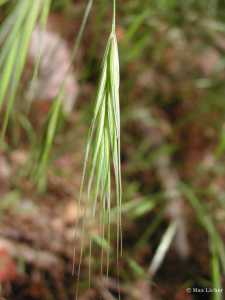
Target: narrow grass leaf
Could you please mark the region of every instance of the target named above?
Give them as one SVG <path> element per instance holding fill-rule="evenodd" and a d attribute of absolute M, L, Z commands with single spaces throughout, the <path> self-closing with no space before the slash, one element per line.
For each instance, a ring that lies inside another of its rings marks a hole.
<path fill-rule="evenodd" d="M 200 200 L 188 186 L 183 184 L 181 187 L 181 189 L 184 194 L 187 198 L 195 211 L 200 222 L 203 227 L 207 232 L 209 236 L 209 238 L 213 240 L 216 248 L 217 253 L 219 254 L 220 260 L 222 264 L 223 272 L 225 275 L 225 246 L 223 241 L 218 231 L 215 226 L 213 221 L 207 211 L 204 205 Z"/>
<path fill-rule="evenodd" d="M 221 279 L 222 278 L 220 270 L 220 264 L 219 255 L 215 246 L 213 240 L 211 240 L 211 255 L 212 255 L 211 259 L 212 277 L 212 287 L 218 290 L 217 291 L 213 293 L 213 300 L 222 300 L 222 293 L 218 291 L 221 290 L 222 290 Z"/>
<path fill-rule="evenodd" d="M 172 242 L 176 232 L 177 226 L 176 222 L 174 222 L 170 224 L 170 225 L 163 236 L 160 243 L 152 260 L 151 264 L 149 268 L 149 273 L 152 277 L 155 274 L 163 261 L 164 258 Z"/>

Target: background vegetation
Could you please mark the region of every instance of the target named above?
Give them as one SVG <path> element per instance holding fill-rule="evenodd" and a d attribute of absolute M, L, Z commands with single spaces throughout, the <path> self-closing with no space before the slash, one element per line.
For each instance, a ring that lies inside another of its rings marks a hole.
<path fill-rule="evenodd" d="M 6 299 L 54 299 L 65 300 L 74 298 L 76 276 L 72 276 L 74 245 L 78 252 L 83 248 L 83 256 L 79 279 L 79 299 L 120 299 L 135 300 L 164 299 L 186 300 L 193 299 L 224 299 L 224 292 L 206 292 L 205 288 L 225 289 L 225 225 L 225 168 L 224 164 L 225 136 L 225 5 L 223 0 L 185 0 L 117 1 L 117 18 L 116 33 L 119 46 L 120 62 L 121 164 L 123 193 L 121 211 L 122 217 L 123 255 L 118 258 L 117 247 L 118 208 L 112 206 L 110 219 L 111 235 L 110 242 L 103 238 L 97 216 L 94 220 L 84 217 L 88 194 L 79 205 L 79 195 L 86 139 L 93 115 L 96 93 L 101 71 L 101 64 L 109 35 L 111 31 L 112 2 L 103 0 L 95 1 L 88 16 L 88 1 L 56 0 L 52 1 L 2 1 L 0 3 L 0 96 L 1 118 L 0 183 L 0 281 L 2 297 Z M 37 24 L 48 32 L 52 31 L 59 37 L 56 49 L 60 49 L 60 55 L 50 55 L 47 60 L 47 73 L 41 74 L 46 50 L 31 56 L 31 50 Z M 74 94 L 75 104 L 72 110 L 65 108 L 67 99 Z M 65 70 L 68 66 L 71 79 L 67 85 Z M 44 92 L 51 90 L 53 85 L 52 102 Z M 88 246 L 90 237 L 93 242 L 91 257 Z M 75 257 L 75 275 L 79 267 L 79 260 Z M 45 81 L 54 76 L 54 80 L 44 86 Z M 198 294 L 193 288 L 203 289 Z"/>

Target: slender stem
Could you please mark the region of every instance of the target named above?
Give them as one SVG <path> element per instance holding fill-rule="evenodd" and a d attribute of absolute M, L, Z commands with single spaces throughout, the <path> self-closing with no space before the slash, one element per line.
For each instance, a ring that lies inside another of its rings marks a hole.
<path fill-rule="evenodd" d="M 113 12 L 112 27 L 112 32 L 115 32 L 116 22 L 116 0 L 113 0 Z"/>
<path fill-rule="evenodd" d="M 93 5 L 93 0 L 89 0 L 87 5 L 85 9 L 85 11 L 80 28 L 80 29 L 76 38 L 75 42 L 70 59 L 71 61 L 67 69 L 65 78 L 64 79 L 60 86 L 58 94 L 60 94 L 64 87 L 66 80 L 67 76 L 69 73 L 73 65 L 73 62 L 77 55 L 81 41 L 84 31 L 91 9 Z"/>
<path fill-rule="evenodd" d="M 75 56 L 76 57 L 78 49 L 79 49 L 80 44 L 84 31 L 88 18 L 89 15 L 92 7 L 93 5 L 93 0 L 89 0 L 89 1 L 86 7 L 84 15 L 80 29 L 77 37 L 75 43 L 74 47 L 72 51 L 72 60 Z"/>

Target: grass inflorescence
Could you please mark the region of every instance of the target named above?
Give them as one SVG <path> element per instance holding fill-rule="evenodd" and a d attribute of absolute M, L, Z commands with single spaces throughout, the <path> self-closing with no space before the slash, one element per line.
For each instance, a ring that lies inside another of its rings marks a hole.
<path fill-rule="evenodd" d="M 86 213 L 87 216 L 94 219 L 98 215 L 100 219 L 101 226 L 101 240 L 107 242 L 107 245 L 110 245 L 111 235 L 110 229 L 111 221 L 111 210 L 113 206 L 112 195 L 112 185 L 115 185 L 116 212 L 117 236 L 117 259 L 119 256 L 119 251 L 122 251 L 121 216 L 122 184 L 121 186 L 120 146 L 120 120 L 119 91 L 120 77 L 118 48 L 115 27 L 115 0 L 114 3 L 114 10 L 112 26 L 112 30 L 108 39 L 102 63 L 102 69 L 96 99 L 93 118 L 90 127 L 88 136 L 85 156 L 80 198 L 81 198 L 86 190 L 87 194 L 88 210 Z M 108 273 L 110 248 L 107 247 L 107 255 L 106 259 L 107 267 L 107 275 Z M 102 251 L 101 266 L 103 263 L 103 253 L 106 247 L 102 247 Z M 92 236 L 90 239 L 90 257 L 91 255 L 91 250 Z M 80 265 L 82 257 L 82 250 L 81 248 Z M 78 281 L 80 271 L 78 269 Z"/>

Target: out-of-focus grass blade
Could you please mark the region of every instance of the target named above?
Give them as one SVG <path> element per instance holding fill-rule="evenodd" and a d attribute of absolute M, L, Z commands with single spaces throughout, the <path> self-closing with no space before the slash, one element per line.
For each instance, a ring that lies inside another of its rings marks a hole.
<path fill-rule="evenodd" d="M 212 255 L 211 259 L 212 277 L 212 284 L 214 285 L 211 287 L 217 289 L 217 292 L 214 292 L 212 298 L 214 300 L 221 300 L 223 299 L 222 295 L 224 294 L 218 290 L 222 290 L 221 282 L 221 278 L 220 265 L 219 255 L 215 246 L 213 240 L 211 240 L 211 255 Z"/>
<path fill-rule="evenodd" d="M 53 0 L 45 0 L 43 3 L 43 4 L 40 17 L 40 24 L 42 27 L 42 29 L 46 29 L 45 28 L 47 21 L 51 5 L 52 1 Z"/>
<path fill-rule="evenodd" d="M 127 263 L 128 261 L 129 266 L 132 270 L 138 279 L 139 278 L 144 278 L 146 276 L 146 272 L 145 271 L 136 261 L 131 258 L 127 258 Z"/>
<path fill-rule="evenodd" d="M 48 164 L 50 151 L 57 131 L 58 126 L 62 117 L 62 103 L 63 91 L 54 101 L 50 111 L 49 114 L 48 119 L 45 130 L 45 133 L 42 140 L 42 144 L 38 152 L 37 164 L 36 168 L 33 169 L 33 175 L 36 182 L 40 191 L 44 190 L 46 185 L 46 175 Z"/>
<path fill-rule="evenodd" d="M 9 85 L 11 76 L 13 69 L 17 56 L 18 46 L 19 42 L 18 38 L 16 38 L 14 43 L 14 47 L 10 50 L 9 54 L 5 63 L 5 65 L 0 78 L 1 78 L 0 83 L 0 108 L 1 108 Z"/>
<path fill-rule="evenodd" d="M 93 235 L 92 238 L 93 242 L 97 244 L 95 245 L 97 245 L 102 249 L 103 249 L 107 252 L 111 251 L 111 248 L 109 243 L 106 239 L 101 236 L 97 235 Z"/>
<path fill-rule="evenodd" d="M 30 7 L 30 2 L 26 0 L 22 1 L 19 1 L 14 8 L 14 9 L 11 13 L 6 19 L 3 23 L 0 28 L 0 43 L 3 44 L 1 48 L 0 57 L 0 66 L 1 68 L 3 63 L 4 64 L 5 59 L 7 56 L 10 49 L 13 48 L 15 39 L 18 37 L 20 29 L 25 19 Z"/>
<path fill-rule="evenodd" d="M 10 88 L 9 98 L 8 99 L 7 103 L 6 112 L 4 115 L 3 126 L 1 134 L 1 137 L 4 138 L 9 119 L 14 103 L 16 94 L 20 81 L 25 63 L 29 45 L 30 40 L 32 32 L 36 23 L 39 13 L 40 5 L 41 1 L 34 1 L 32 2 L 31 3 L 30 10 L 28 16 L 26 17 L 26 21 L 21 31 L 19 36 L 20 42 L 20 46 L 16 62 L 14 69 L 14 73 L 12 75 L 12 84 Z"/>
<path fill-rule="evenodd" d="M 157 204 L 156 201 L 157 203 L 156 199 L 150 197 L 146 199 L 145 198 L 140 200 L 135 200 L 129 201 L 123 204 L 121 208 L 121 212 L 122 214 L 126 214 L 128 217 L 133 219 L 141 217 L 146 214 L 150 212 Z M 114 221 L 116 216 L 118 212 L 117 213 L 118 208 L 116 207 L 111 210 L 112 221 Z"/>
<path fill-rule="evenodd" d="M 0 35 L 0 42 L 5 44 L 1 47 L 0 58 L 0 65 L 1 67 L 10 49 L 13 48 L 15 39 L 19 36 L 23 25 L 29 12 L 30 6 L 32 2 L 28 0 L 23 0 L 25 1 L 19 1 L 16 5 L 14 9 L 1 26 Z"/>
<path fill-rule="evenodd" d="M 135 246 L 136 250 L 138 248 L 141 248 L 146 244 L 150 237 L 157 229 L 163 220 L 165 213 L 164 209 L 161 209 L 158 213 L 154 220 L 149 225 L 144 232 L 140 237 Z"/>
<path fill-rule="evenodd" d="M 3 118 L 3 125 L 1 133 L 1 137 L 4 138 L 10 115 L 14 105 L 16 94 L 18 89 L 25 64 L 29 46 L 29 44 L 34 27 L 35 27 L 40 15 L 42 22 L 46 21 L 51 1 L 49 0 L 45 1 L 27 0 L 19 1 L 15 4 L 11 13 L 6 19 L 1 28 L 0 33 L 0 42 L 4 43 L 1 49 L 0 56 L 0 70 L 1 74 L 0 93 L 0 108 L 7 94 L 6 111 Z"/>
<path fill-rule="evenodd" d="M 151 12 L 150 9 L 148 10 L 143 12 L 143 13 L 136 16 L 133 16 L 132 21 L 132 22 L 126 33 L 125 38 L 125 42 L 127 42 L 134 38 L 135 33 L 139 31 L 141 26 L 144 22 L 149 16 Z"/>
<path fill-rule="evenodd" d="M 10 0 L 0 0 L 0 6 L 4 4 Z"/>
<path fill-rule="evenodd" d="M 149 44 L 149 37 L 147 34 L 145 35 L 139 39 L 140 40 L 135 41 L 135 43 L 132 48 L 129 52 L 125 58 L 124 56 L 124 61 L 127 63 L 134 60 L 139 58 L 142 54 L 143 53 L 143 49 Z"/>
<path fill-rule="evenodd" d="M 177 226 L 176 222 L 172 222 L 174 223 L 171 223 L 163 236 L 159 245 L 153 258 L 149 268 L 149 273 L 152 277 L 156 273 L 164 259 L 165 256 L 172 242 L 176 232 Z"/>
<path fill-rule="evenodd" d="M 181 187 L 181 189 L 184 194 L 187 198 L 195 211 L 196 214 L 200 222 L 203 227 L 208 233 L 209 237 L 214 241 L 214 244 L 218 253 L 222 264 L 223 272 L 225 275 L 225 247 L 224 243 L 209 214 L 208 214 L 206 209 L 204 205 L 200 200 L 188 186 L 183 184 Z"/>
<path fill-rule="evenodd" d="M 18 119 L 20 124 L 25 131 L 29 140 L 31 146 L 34 147 L 36 146 L 37 138 L 36 132 L 35 131 L 29 119 L 23 114 L 19 114 Z"/>
<path fill-rule="evenodd" d="M 225 126 L 222 126 L 220 134 L 220 137 L 219 142 L 216 148 L 215 153 L 216 157 L 219 158 L 220 158 L 223 153 L 224 153 L 225 149 Z"/>

